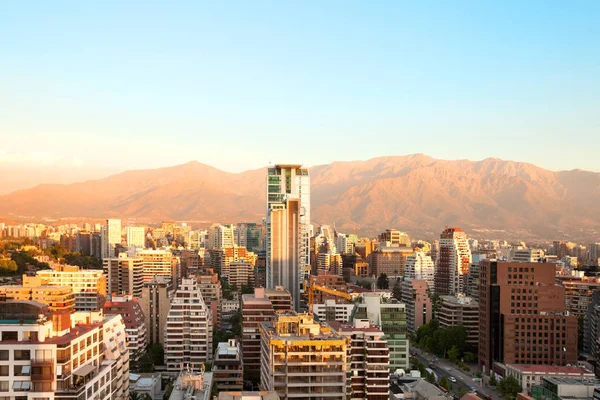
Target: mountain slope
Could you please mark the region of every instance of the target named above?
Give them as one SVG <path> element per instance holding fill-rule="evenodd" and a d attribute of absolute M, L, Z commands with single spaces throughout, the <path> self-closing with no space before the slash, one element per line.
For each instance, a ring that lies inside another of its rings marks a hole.
<path fill-rule="evenodd" d="M 554 232 L 567 232 L 600 227 L 600 174 L 580 170 L 553 172 L 526 163 L 489 159 L 476 162 L 439 160 L 420 154 L 406 156 L 384 157 L 354 162 L 338 162 L 312 167 L 311 173 L 312 218 L 315 224 L 329 223 L 346 230 L 356 229 L 370 233 L 391 227 L 417 232 L 437 233 L 446 225 L 456 225 L 468 229 L 494 229 L 512 231 L 528 230 L 540 236 Z M 43 185 L 0 196 L 0 215 L 13 218 L 20 216 L 55 217 L 89 217 L 100 218 L 114 216 L 142 221 L 179 220 L 213 222 L 259 221 L 265 214 L 265 169 L 259 169 L 236 174 L 224 172 L 198 162 L 191 162 L 178 166 L 151 170 L 129 171 L 102 179 L 66 185 Z"/>

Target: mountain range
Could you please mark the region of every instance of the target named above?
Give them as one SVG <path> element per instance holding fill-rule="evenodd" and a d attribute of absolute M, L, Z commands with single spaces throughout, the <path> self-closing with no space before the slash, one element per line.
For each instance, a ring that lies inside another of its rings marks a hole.
<path fill-rule="evenodd" d="M 552 172 L 530 164 L 490 158 L 480 161 L 435 159 L 421 154 L 404 156 L 382 157 L 365 161 L 337 162 L 311 167 L 311 213 L 314 224 L 331 224 L 343 232 L 376 233 L 389 228 L 436 236 L 446 226 L 461 226 L 465 231 L 482 232 L 502 231 L 506 234 L 545 238 L 557 235 L 597 234 L 600 230 L 600 174 L 581 170 Z M 195 161 L 181 165 L 157 169 L 128 171 L 104 178 L 69 184 L 44 184 L 0 196 L 0 216 L 13 219 L 25 216 L 53 218 L 98 218 L 117 217 L 142 222 L 159 222 L 163 220 L 187 221 L 197 225 L 219 222 L 261 221 L 265 213 L 265 168 L 232 174 Z"/>

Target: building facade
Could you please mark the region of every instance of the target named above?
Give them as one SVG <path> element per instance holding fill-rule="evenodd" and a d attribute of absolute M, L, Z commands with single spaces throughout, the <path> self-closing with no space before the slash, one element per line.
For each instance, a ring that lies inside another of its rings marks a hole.
<path fill-rule="evenodd" d="M 141 298 L 143 283 L 143 262 L 141 258 L 135 257 L 128 257 L 127 253 L 119 253 L 118 257 L 108 258 L 103 259 L 104 274 L 106 275 L 106 290 L 109 296 L 125 294 L 131 294 L 137 298 Z"/>
<path fill-rule="evenodd" d="M 157 276 L 149 282 L 145 282 L 142 288 L 142 294 L 139 303 L 143 313 L 146 326 L 148 344 L 160 343 L 164 345 L 164 331 L 170 307 L 170 300 L 172 293 L 171 281 L 161 276 Z"/>
<path fill-rule="evenodd" d="M 58 265 L 53 269 L 36 271 L 36 276 L 41 278 L 43 284 L 55 286 L 67 286 L 71 288 L 75 296 L 75 311 L 96 311 L 102 309 L 106 298 L 107 283 L 106 276 L 102 270 L 84 270 L 77 266 L 63 265 Z"/>
<path fill-rule="evenodd" d="M 433 294 L 435 289 L 434 284 L 434 280 L 435 270 L 433 260 L 423 252 L 417 251 L 412 255 L 406 256 L 404 280 L 424 280 L 427 284 L 429 289 Z"/>
<path fill-rule="evenodd" d="M 440 300 L 437 317 L 440 327 L 448 327 L 463 326 L 466 328 L 467 336 L 466 342 L 474 349 L 478 349 L 479 337 L 479 303 L 472 298 L 462 295 L 453 296 L 447 295 L 440 297 Z"/>
<path fill-rule="evenodd" d="M 105 315 L 120 315 L 124 322 L 127 335 L 127 346 L 131 360 L 135 361 L 139 360 L 145 351 L 148 345 L 147 330 L 146 324 L 143 312 L 138 300 L 131 295 L 125 295 L 121 296 L 113 296 L 111 301 L 106 302 L 103 310 Z"/>
<path fill-rule="evenodd" d="M 458 293 L 463 293 L 472 259 L 471 253 L 466 234 L 459 228 L 447 228 L 440 234 L 439 249 L 439 254 L 435 276 L 435 293 L 439 295 L 454 295 Z"/>
<path fill-rule="evenodd" d="M 430 322 L 432 318 L 432 303 L 428 291 L 429 287 L 427 281 L 423 280 L 406 280 L 402 282 L 402 295 L 401 300 L 406 305 L 407 327 L 409 332 L 414 333 L 421 326 Z"/>
<path fill-rule="evenodd" d="M 215 352 L 212 369 L 213 375 L 213 384 L 218 391 L 232 391 L 236 390 L 241 391 L 243 388 L 243 361 L 240 343 L 231 338 L 228 342 L 223 342 L 219 343 Z"/>

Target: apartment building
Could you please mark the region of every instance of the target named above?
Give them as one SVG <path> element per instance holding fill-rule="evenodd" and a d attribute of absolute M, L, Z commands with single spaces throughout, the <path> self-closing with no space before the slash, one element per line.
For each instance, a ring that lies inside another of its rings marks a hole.
<path fill-rule="evenodd" d="M 310 399 L 346 399 L 347 347 L 347 342 L 345 337 L 334 331 L 325 323 L 315 322 L 312 316 L 305 313 L 299 314 L 294 311 L 278 311 L 273 321 L 260 323 L 261 349 L 261 386 L 267 391 L 276 391 L 282 400 L 295 398 Z"/>
<path fill-rule="evenodd" d="M 213 375 L 213 383 L 218 392 L 225 391 L 233 391 L 237 390 L 241 391 L 243 388 L 243 363 L 241 347 L 239 342 L 235 339 L 231 339 L 227 342 L 223 342 L 219 343 L 215 352 L 212 369 Z"/>
<path fill-rule="evenodd" d="M 142 259 L 143 282 L 147 282 L 153 279 L 155 275 L 163 276 L 172 280 L 175 284 L 178 280 L 179 268 L 179 260 L 169 250 L 159 249 L 144 249 L 136 251 L 136 257 Z"/>
<path fill-rule="evenodd" d="M 369 261 L 371 274 L 378 276 L 384 273 L 390 278 L 399 278 L 403 279 L 405 274 L 405 265 L 407 257 L 415 255 L 413 249 L 409 247 L 391 247 L 383 246 L 369 255 Z"/>
<path fill-rule="evenodd" d="M 212 311 L 213 323 L 214 326 L 221 327 L 222 321 L 222 303 L 223 299 L 222 294 L 222 286 L 218 274 L 214 273 L 212 269 L 206 269 L 204 273 L 198 276 L 197 280 L 199 289 L 200 289 L 204 301 Z"/>
<path fill-rule="evenodd" d="M 248 262 L 243 260 L 231 262 L 223 264 L 221 272 L 221 277 L 227 279 L 230 286 L 235 287 L 238 293 L 241 293 L 243 286 L 248 287 L 254 287 L 254 274 L 252 265 Z"/>
<path fill-rule="evenodd" d="M 147 332 L 147 338 L 148 344 L 152 344 L 157 343 L 164 344 L 164 331 L 170 307 L 170 300 L 172 292 L 171 280 L 163 276 L 156 276 L 150 282 L 145 282 L 142 288 L 142 295 L 139 303 L 143 313 Z"/>
<path fill-rule="evenodd" d="M 277 310 L 292 310 L 292 300 L 290 292 L 282 287 L 278 287 L 273 289 L 255 288 L 254 294 L 246 294 L 242 295 L 242 349 L 244 364 L 244 379 L 258 383 L 260 376 L 261 363 L 260 358 L 261 345 L 260 332 L 259 328 L 261 323 L 271 321 L 275 316 Z"/>
<path fill-rule="evenodd" d="M 406 305 L 407 327 L 409 332 L 414 333 L 421 326 L 428 323 L 432 320 L 432 303 L 428 293 L 429 283 L 424 280 L 406 280 L 401 283 L 402 303 Z"/>
<path fill-rule="evenodd" d="M 32 301 L 9 301 L 0 302 L 0 369 L 3 377 L 0 381 L 0 389 L 5 397 L 14 399 L 29 398 L 53 400 L 58 399 L 75 400 L 79 399 L 118 400 L 127 400 L 129 383 L 129 355 L 126 345 L 126 337 L 125 326 L 120 316 L 108 316 L 101 321 L 84 324 L 74 322 L 73 326 L 58 332 L 47 317 L 50 312 L 44 304 Z"/>
<path fill-rule="evenodd" d="M 373 325 L 367 320 L 360 320 L 356 319 L 352 323 L 329 322 L 332 329 L 348 339 L 347 352 L 347 369 L 350 373 L 347 382 L 347 395 L 350 400 L 388 400 L 390 395 L 389 390 L 389 349 L 383 333 L 377 326 Z"/>
<path fill-rule="evenodd" d="M 105 315 L 119 315 L 123 318 L 128 338 L 127 345 L 131 359 L 136 361 L 142 356 L 146 349 L 148 344 L 147 329 L 143 312 L 138 300 L 131 295 L 123 295 L 121 296 L 113 296 L 111 301 L 106 302 L 103 309 Z"/>
<path fill-rule="evenodd" d="M 427 284 L 430 291 L 434 293 L 435 289 L 434 284 L 434 280 L 435 272 L 434 263 L 430 256 L 428 256 L 424 253 L 419 251 L 415 251 L 414 255 L 406 256 L 404 280 L 424 280 Z"/>
<path fill-rule="evenodd" d="M 468 243 L 466 233 L 459 228 L 447 228 L 441 233 L 439 243 L 439 256 L 434 281 L 435 289 L 435 293 L 439 295 L 454 295 L 458 293 L 464 293 L 470 265 L 472 261 L 471 251 Z"/>
<path fill-rule="evenodd" d="M 600 279 L 589 277 L 582 277 L 578 279 L 568 279 L 562 280 L 561 284 L 565 289 L 565 296 L 566 310 L 577 317 L 583 317 L 587 312 L 588 307 L 591 303 L 592 293 L 596 290 L 600 289 Z"/>
<path fill-rule="evenodd" d="M 132 294 L 135 298 L 140 298 L 142 294 L 143 281 L 143 262 L 141 258 L 137 257 L 129 257 L 127 253 L 119 253 L 117 257 L 107 258 L 103 259 L 103 266 L 106 277 L 106 290 L 109 297 L 116 295 L 127 294 Z"/>
<path fill-rule="evenodd" d="M 334 299 L 326 299 L 324 303 L 318 304 L 313 304 L 313 313 L 316 318 L 321 321 L 333 321 L 346 322 L 350 320 L 352 313 L 354 309 L 354 303 L 339 303 Z"/>
<path fill-rule="evenodd" d="M 164 332 L 165 361 L 169 372 L 180 371 L 182 363 L 187 364 L 199 365 L 212 359 L 212 341 L 213 327 L 211 310 L 206 306 L 196 280 L 192 278 L 184 278 L 171 301 L 171 306 L 168 314 Z"/>
<path fill-rule="evenodd" d="M 75 311 L 96 311 L 102 308 L 106 299 L 107 282 L 106 276 L 102 270 L 92 270 L 82 269 L 78 266 L 62 265 L 56 265 L 54 269 L 42 270 L 36 272 L 36 276 L 42 279 L 42 284 L 56 286 L 67 286 L 71 288 L 75 296 Z"/>
<path fill-rule="evenodd" d="M 467 337 L 466 342 L 475 349 L 478 347 L 479 339 L 479 305 L 477 301 L 469 297 L 460 294 L 456 296 L 445 295 L 440 297 L 437 317 L 440 327 L 444 327 L 465 326 L 467 333 Z"/>

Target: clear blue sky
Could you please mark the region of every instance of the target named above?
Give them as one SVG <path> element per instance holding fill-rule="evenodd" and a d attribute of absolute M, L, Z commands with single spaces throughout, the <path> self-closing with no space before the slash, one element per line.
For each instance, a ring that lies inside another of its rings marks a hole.
<path fill-rule="evenodd" d="M 34 2 L 8 1 L 0 3 L 0 162 L 61 164 L 119 169 L 159 167 L 196 159 L 231 172 L 264 166 L 270 162 L 299 162 L 308 165 L 418 152 L 445 159 L 495 157 L 530 162 L 553 170 L 579 168 L 600 171 L 600 1 L 459 1 L 318 1 L 162 2 Z"/>

